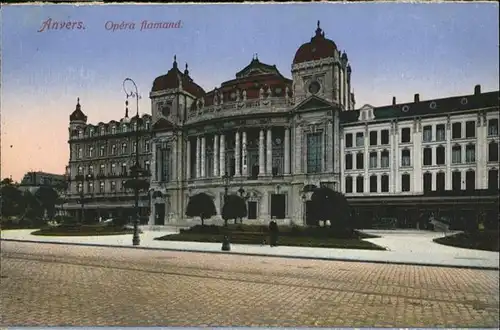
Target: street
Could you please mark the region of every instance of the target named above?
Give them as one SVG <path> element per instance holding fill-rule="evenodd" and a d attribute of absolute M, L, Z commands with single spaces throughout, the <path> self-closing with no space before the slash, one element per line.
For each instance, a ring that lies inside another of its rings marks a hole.
<path fill-rule="evenodd" d="M 499 280 L 497 271 L 331 261 L 307 260 L 182 252 L 11 242 L 1 241 L 1 291 L 0 326 L 142 326 L 283 326 L 360 327 L 365 326 L 388 327 L 499 327 Z"/>

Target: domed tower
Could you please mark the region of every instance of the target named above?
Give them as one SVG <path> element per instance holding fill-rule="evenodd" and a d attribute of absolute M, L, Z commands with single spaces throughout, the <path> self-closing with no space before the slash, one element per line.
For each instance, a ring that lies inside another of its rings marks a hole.
<path fill-rule="evenodd" d="M 308 42 L 300 46 L 295 55 L 292 66 L 292 75 L 294 83 L 294 93 L 297 103 L 312 95 L 318 96 L 338 105 L 342 110 L 349 110 L 354 108 L 353 100 L 354 96 L 350 91 L 351 89 L 350 84 L 351 68 L 348 62 L 347 54 L 339 51 L 336 45 L 332 40 L 325 38 L 325 34 L 320 27 L 320 22 L 318 21 L 314 37 Z"/>
<path fill-rule="evenodd" d="M 150 94 L 153 123 L 157 122 L 161 118 L 165 119 L 179 127 L 187 117 L 187 111 L 196 99 L 205 95 L 205 91 L 198 85 L 197 85 L 189 75 L 188 67 L 187 63 L 184 72 L 180 72 L 176 59 L 175 55 L 172 68 L 164 75 L 157 77 L 154 81 Z"/>
<path fill-rule="evenodd" d="M 87 116 L 82 112 L 80 103 L 79 102 L 79 98 L 77 98 L 77 102 L 75 110 L 71 113 L 69 118 L 70 120 L 70 125 L 69 129 L 70 139 L 73 137 L 77 137 L 78 136 L 80 131 L 83 131 L 87 123 Z"/>

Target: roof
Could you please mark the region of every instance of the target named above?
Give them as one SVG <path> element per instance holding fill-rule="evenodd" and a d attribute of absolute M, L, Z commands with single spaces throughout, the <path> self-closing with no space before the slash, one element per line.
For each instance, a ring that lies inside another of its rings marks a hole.
<path fill-rule="evenodd" d="M 440 115 L 457 111 L 462 111 L 499 106 L 499 91 L 481 93 L 478 85 L 474 94 L 458 96 L 406 103 L 387 105 L 373 108 L 375 120 L 409 118 L 417 116 L 425 116 Z M 340 114 L 340 119 L 342 123 L 357 122 L 360 110 L 352 110 L 350 111 L 345 111 Z"/>
<path fill-rule="evenodd" d="M 189 72 L 187 68 L 187 63 L 184 73 L 179 70 L 174 56 L 174 61 L 173 66 L 166 74 L 158 77 L 154 80 L 151 92 L 177 88 L 182 84 L 182 89 L 195 96 L 195 97 L 199 97 L 204 96 L 205 92 L 202 87 L 195 83 L 191 77 L 189 76 Z"/>
<path fill-rule="evenodd" d="M 79 98 L 77 98 L 77 104 L 75 109 L 70 115 L 70 121 L 82 121 L 86 122 L 87 120 L 87 116 L 82 112 L 80 103 L 79 102 Z"/>
<path fill-rule="evenodd" d="M 311 41 L 300 46 L 295 55 L 293 62 L 293 64 L 296 64 L 309 61 L 318 60 L 323 58 L 334 57 L 337 50 L 337 46 L 332 40 L 325 38 L 324 33 L 320 27 L 320 23 L 318 20 L 318 24 L 315 35 L 311 40 Z M 342 55 L 345 56 L 347 60 L 347 55 Z"/>

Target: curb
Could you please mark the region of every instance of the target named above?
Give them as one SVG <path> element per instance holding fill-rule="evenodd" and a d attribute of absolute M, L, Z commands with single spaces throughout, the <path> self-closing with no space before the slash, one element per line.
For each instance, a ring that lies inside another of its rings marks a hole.
<path fill-rule="evenodd" d="M 272 258 L 283 258 L 309 260 L 336 261 L 368 263 L 395 265 L 423 266 L 428 267 L 453 268 L 463 269 L 484 270 L 492 270 L 499 271 L 500 267 L 475 266 L 452 265 L 425 263 L 403 262 L 394 261 L 366 260 L 361 259 L 357 260 L 341 258 L 315 257 L 266 254 L 250 253 L 246 252 L 224 251 L 214 251 L 187 249 L 163 248 L 152 247 L 132 246 L 122 246 L 105 244 L 61 242 L 52 242 L 31 240 L 9 239 L 0 238 L 0 241 L 7 241 L 25 243 L 50 244 L 83 246 L 96 247 L 117 248 L 134 249 L 147 250 L 166 251 L 187 252 L 196 253 L 219 254 L 237 255 Z"/>

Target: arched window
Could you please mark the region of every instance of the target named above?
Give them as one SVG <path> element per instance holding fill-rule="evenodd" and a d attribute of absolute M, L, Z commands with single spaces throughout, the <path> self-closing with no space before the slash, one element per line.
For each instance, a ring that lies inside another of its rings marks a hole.
<path fill-rule="evenodd" d="M 123 143 L 122 146 L 121 152 L 122 154 L 126 154 L 127 152 L 127 143 Z"/>
<path fill-rule="evenodd" d="M 452 172 L 452 190 L 455 191 L 459 191 L 463 188 L 461 188 L 462 180 L 462 175 L 460 171 L 456 171 Z"/>
<path fill-rule="evenodd" d="M 411 188 L 410 178 L 410 174 L 404 173 L 401 177 L 401 188 L 402 192 L 409 192 Z"/>

